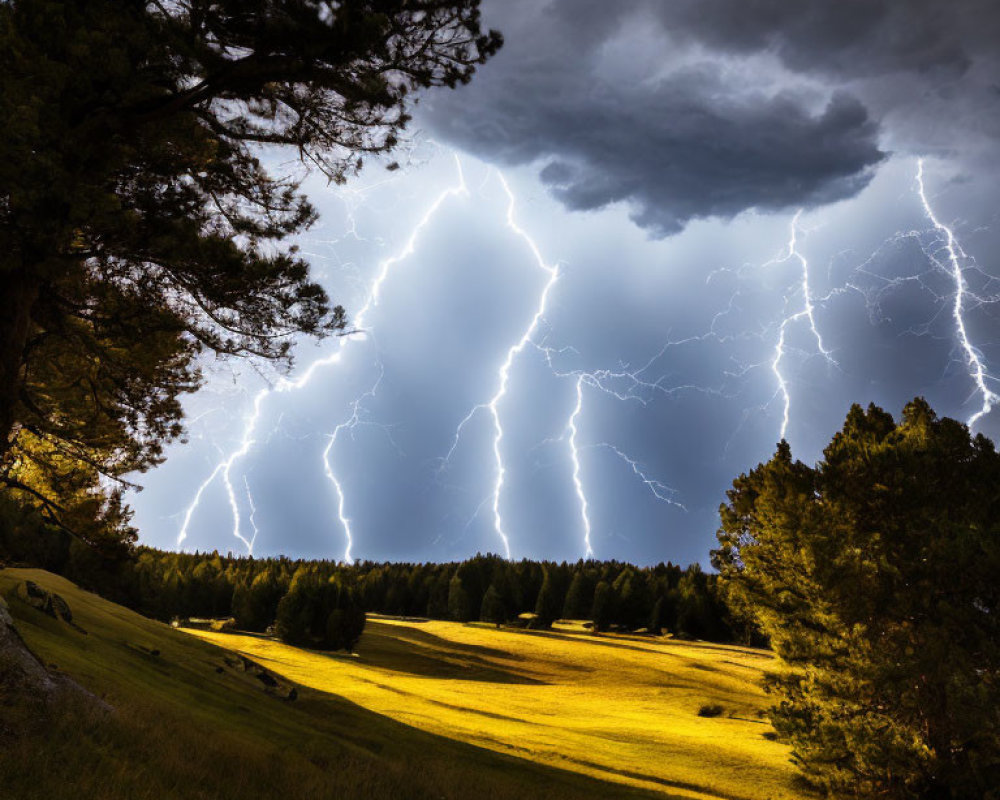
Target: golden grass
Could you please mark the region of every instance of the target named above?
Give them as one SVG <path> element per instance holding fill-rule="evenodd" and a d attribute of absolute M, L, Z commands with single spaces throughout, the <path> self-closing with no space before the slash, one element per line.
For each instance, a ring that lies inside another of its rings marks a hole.
<path fill-rule="evenodd" d="M 262 643 L 273 654 L 335 667 L 324 675 L 336 677 L 341 666 L 356 671 L 353 681 L 331 692 L 304 688 L 319 681 L 304 681 L 294 703 L 266 694 L 255 677 L 227 665 L 224 650 L 81 590 L 66 580 L 38 570 L 0 570 L 0 594 L 7 598 L 21 636 L 41 659 L 105 699 L 115 709 L 110 715 L 69 699 L 46 711 L 31 698 L 8 694 L 0 684 L 0 798 L 15 800 L 78 798 L 89 800 L 276 800 L 285 798 L 383 800 L 509 800 L 542 797 L 553 800 L 603 800 L 610 797 L 649 798 L 663 794 L 606 782 L 574 771 L 507 755 L 433 733 L 433 719 L 445 708 L 429 704 L 431 718 L 414 727 L 359 706 L 350 695 L 373 666 L 301 651 L 249 637 L 219 639 L 226 645 Z M 442 684 L 459 685 L 452 673 L 469 670 L 476 655 L 480 687 L 513 671 L 494 654 L 464 650 L 459 642 L 447 643 L 438 654 L 411 628 L 376 622 L 365 640 L 366 657 L 410 665 L 411 673 L 387 671 L 384 680 L 400 680 L 400 689 L 436 670 Z M 86 635 L 16 599 L 15 588 L 27 579 L 63 596 Z"/>
<path fill-rule="evenodd" d="M 414 622 L 371 616 L 355 657 L 301 650 L 262 637 L 197 630 L 190 634 L 242 653 L 299 684 L 343 696 L 369 710 L 427 732 L 618 784 L 694 799 L 789 800 L 802 797 L 786 747 L 766 737 L 772 730 L 761 714 L 766 702 L 759 686 L 763 671 L 773 666 L 770 654 L 750 648 L 628 636 L 592 636 L 578 624 L 560 625 L 551 633 L 432 621 Z M 718 717 L 699 716 L 699 709 L 708 705 L 722 706 Z"/>

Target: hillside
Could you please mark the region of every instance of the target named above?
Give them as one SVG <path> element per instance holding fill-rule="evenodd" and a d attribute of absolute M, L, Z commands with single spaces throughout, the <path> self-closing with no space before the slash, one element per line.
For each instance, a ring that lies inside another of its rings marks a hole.
<path fill-rule="evenodd" d="M 757 651 L 707 645 L 589 637 L 572 628 L 553 634 L 532 634 L 453 624 L 371 620 L 355 658 L 303 651 L 257 637 L 173 630 L 79 589 L 63 579 L 41 571 L 8 569 L 0 573 L 0 587 L 23 638 L 40 658 L 107 701 L 115 710 L 110 713 L 73 701 L 61 706 L 54 722 L 41 722 L 37 708 L 5 702 L 0 721 L 0 780 L 5 797 L 178 798 L 364 797 L 369 798 L 657 797 L 792 798 L 792 775 L 784 748 L 764 737 L 769 729 L 756 715 L 763 701 L 754 684 L 769 659 Z M 72 610 L 74 627 L 24 603 L 17 590 L 28 579 L 61 596 Z M 258 670 L 212 643 L 243 653 L 267 669 L 266 682 Z M 699 717 L 698 710 L 709 703 L 723 706 L 719 717 Z"/>
<path fill-rule="evenodd" d="M 258 636 L 192 631 L 195 635 L 232 649 L 305 686 L 344 694 L 365 708 L 419 728 L 479 746 L 626 785 L 667 792 L 678 797 L 760 800 L 798 797 L 786 748 L 770 739 L 771 729 L 761 713 L 766 703 L 759 687 L 763 671 L 773 663 L 769 654 L 750 648 L 635 636 L 594 636 L 577 624 L 558 624 L 554 633 L 495 628 L 491 625 L 380 618 L 370 619 L 356 657 L 331 655 L 299 649 Z"/>

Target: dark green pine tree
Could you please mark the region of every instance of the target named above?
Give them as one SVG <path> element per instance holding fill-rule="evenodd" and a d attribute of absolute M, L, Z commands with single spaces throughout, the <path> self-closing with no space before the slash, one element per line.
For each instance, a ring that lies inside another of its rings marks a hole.
<path fill-rule="evenodd" d="M 546 568 L 535 606 L 536 624 L 545 628 L 549 628 L 555 620 L 559 618 L 559 614 L 562 609 L 562 600 L 555 580 L 550 569 Z"/>
<path fill-rule="evenodd" d="M 496 585 L 491 583 L 484 595 L 480 615 L 480 620 L 495 623 L 498 627 L 508 620 L 508 610 L 500 591 L 497 589 Z"/>
<path fill-rule="evenodd" d="M 587 618 L 592 607 L 595 583 L 593 576 L 586 569 L 580 568 L 575 572 L 567 593 L 562 614 L 562 618 L 577 620 Z"/>
<path fill-rule="evenodd" d="M 613 602 L 612 589 L 610 584 L 602 580 L 596 585 L 590 614 L 594 633 L 605 631 L 611 626 L 613 611 Z"/>
<path fill-rule="evenodd" d="M 788 443 L 781 442 L 773 459 L 736 479 L 721 510 L 720 547 L 713 555 L 729 603 L 759 626 L 786 667 L 770 679 L 779 702 L 770 711 L 775 730 L 791 745 L 807 779 L 833 797 L 967 799 L 997 798 L 1000 776 L 1000 457 L 991 442 L 953 419 L 938 419 L 924 400 L 908 403 L 898 424 L 880 408 L 854 406 L 815 468 L 793 460 Z"/>
<path fill-rule="evenodd" d="M 447 605 L 449 618 L 455 621 L 466 622 L 473 619 L 472 604 L 469 593 L 460 574 L 457 570 L 449 584 Z"/>

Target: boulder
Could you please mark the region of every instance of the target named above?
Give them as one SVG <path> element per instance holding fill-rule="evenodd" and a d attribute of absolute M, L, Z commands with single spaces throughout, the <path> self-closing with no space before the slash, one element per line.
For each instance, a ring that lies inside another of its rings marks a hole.
<path fill-rule="evenodd" d="M 27 580 L 19 586 L 17 592 L 19 598 L 29 605 L 56 619 L 60 619 L 81 633 L 87 633 L 81 627 L 74 622 L 71 610 L 67 602 L 59 595 L 46 590 L 33 581 Z"/>

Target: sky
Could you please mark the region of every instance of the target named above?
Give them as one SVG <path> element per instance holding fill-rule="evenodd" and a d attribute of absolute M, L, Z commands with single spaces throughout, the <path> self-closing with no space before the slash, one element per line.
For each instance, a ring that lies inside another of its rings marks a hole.
<path fill-rule="evenodd" d="M 769 458 L 782 437 L 807 464 L 816 462 L 853 403 L 875 403 L 895 415 L 916 395 L 996 441 L 1000 427 L 1000 6 L 984 0 L 673 0 L 486 0 L 484 22 L 503 31 L 507 44 L 464 88 L 422 95 L 395 171 L 377 162 L 341 188 L 309 176 L 303 185 L 322 217 L 298 242 L 333 299 L 346 307 L 359 334 L 297 344 L 294 367 L 205 358 L 206 386 L 186 400 L 187 434 L 129 497 L 142 543 L 164 548 L 349 560 L 446 561 L 489 551 L 514 558 L 708 562 L 725 493 L 735 477 Z M 295 168 L 281 152 L 264 154 L 275 171 Z"/>

